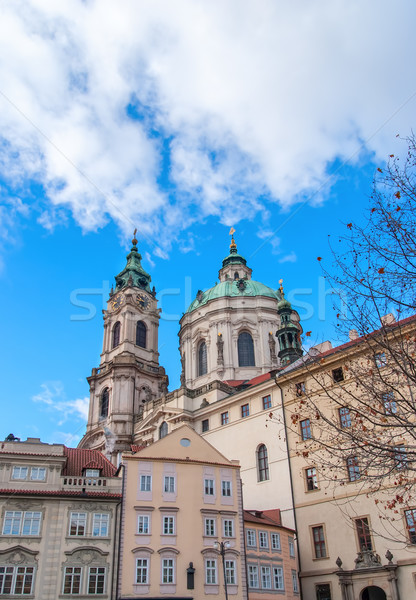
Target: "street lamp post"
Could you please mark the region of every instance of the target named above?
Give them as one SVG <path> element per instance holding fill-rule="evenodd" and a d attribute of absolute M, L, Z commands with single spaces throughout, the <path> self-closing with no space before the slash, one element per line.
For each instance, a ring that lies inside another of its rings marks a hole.
<path fill-rule="evenodd" d="M 227 539 L 226 541 L 216 542 L 214 544 L 214 548 L 218 551 L 222 558 L 223 569 L 224 581 L 225 596 L 226 600 L 228 600 L 228 595 L 227 580 L 225 562 L 225 555 L 226 551 L 230 548 L 231 544 Z"/>

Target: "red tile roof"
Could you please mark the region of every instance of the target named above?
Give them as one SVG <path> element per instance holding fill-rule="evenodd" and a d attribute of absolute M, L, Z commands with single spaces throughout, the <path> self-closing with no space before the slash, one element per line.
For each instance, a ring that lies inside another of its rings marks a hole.
<path fill-rule="evenodd" d="M 135 453 L 136 453 L 147 447 L 146 445 L 139 445 L 131 444 L 131 451 Z"/>
<path fill-rule="evenodd" d="M 255 377 L 247 382 L 248 385 L 256 385 L 268 380 L 271 378 L 271 374 L 272 373 L 268 372 L 261 375 Z"/>
<path fill-rule="evenodd" d="M 91 491 L 88 489 L 84 492 L 81 490 L 42 490 L 38 489 L 34 490 L 20 489 L 0 489 L 0 495 L 8 495 L 10 496 L 21 495 L 54 496 L 73 497 L 73 496 L 84 497 L 114 498 L 121 498 L 122 494 L 108 493 L 104 491 Z"/>
<path fill-rule="evenodd" d="M 262 511 L 258 511 L 254 510 L 252 511 L 244 510 L 244 521 L 259 523 L 266 525 L 282 526 L 279 508 L 274 510 Z"/>
<path fill-rule="evenodd" d="M 64 447 L 64 454 L 67 458 L 67 462 L 62 472 L 62 476 L 82 476 L 85 469 L 88 468 L 100 469 L 100 476 L 105 477 L 111 477 L 115 476 L 116 468 L 102 453 L 97 450 L 76 448 L 70 448 Z"/>

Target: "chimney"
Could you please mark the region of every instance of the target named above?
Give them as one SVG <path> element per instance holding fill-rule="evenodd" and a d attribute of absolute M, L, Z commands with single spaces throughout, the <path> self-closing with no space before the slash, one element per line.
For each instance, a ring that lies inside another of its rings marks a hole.
<path fill-rule="evenodd" d="M 359 335 L 356 329 L 351 329 L 349 332 L 349 340 L 352 341 L 358 339 Z"/>
<path fill-rule="evenodd" d="M 388 313 L 388 314 L 381 317 L 381 322 L 382 326 L 387 326 L 391 325 L 396 322 L 395 316 L 391 313 Z"/>

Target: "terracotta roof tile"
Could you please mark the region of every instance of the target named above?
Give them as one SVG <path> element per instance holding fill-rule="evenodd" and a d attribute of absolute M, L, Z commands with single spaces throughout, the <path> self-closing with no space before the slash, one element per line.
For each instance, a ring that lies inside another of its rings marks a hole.
<path fill-rule="evenodd" d="M 64 454 L 67 458 L 67 462 L 62 472 L 62 476 L 82 476 L 85 468 L 91 468 L 100 469 L 100 476 L 105 477 L 111 477 L 115 476 L 116 468 L 102 453 L 97 450 L 76 448 L 70 448 L 64 447 Z M 92 467 L 91 464 L 97 465 Z"/>
<path fill-rule="evenodd" d="M 96 491 L 90 491 L 82 492 L 82 490 L 42 490 L 38 489 L 34 490 L 20 489 L 0 489 L 0 495 L 15 495 L 19 496 L 24 495 L 51 496 L 56 496 L 71 497 L 75 496 L 82 497 L 90 497 L 113 498 L 121 498 L 122 494 L 109 493 L 104 490 L 100 492 Z"/>

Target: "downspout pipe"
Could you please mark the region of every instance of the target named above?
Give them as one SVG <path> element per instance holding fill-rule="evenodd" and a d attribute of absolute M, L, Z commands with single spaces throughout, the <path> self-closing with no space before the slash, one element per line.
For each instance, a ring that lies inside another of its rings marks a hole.
<path fill-rule="evenodd" d="M 289 474 L 291 493 L 292 502 L 293 510 L 294 522 L 296 533 L 296 540 L 297 554 L 299 573 L 301 572 L 301 558 L 299 544 L 299 540 L 297 523 L 295 503 L 293 489 L 293 479 L 291 465 L 289 443 L 288 445 L 287 425 L 284 404 L 283 395 L 283 391 L 281 387 L 277 382 L 277 378 L 275 376 L 275 381 L 276 385 L 279 389 L 281 394 L 281 404 L 283 416 L 284 429 L 285 435 L 287 454 L 288 460 Z M 299 576 L 299 584 L 300 600 L 303 600 L 302 581 Z"/>

